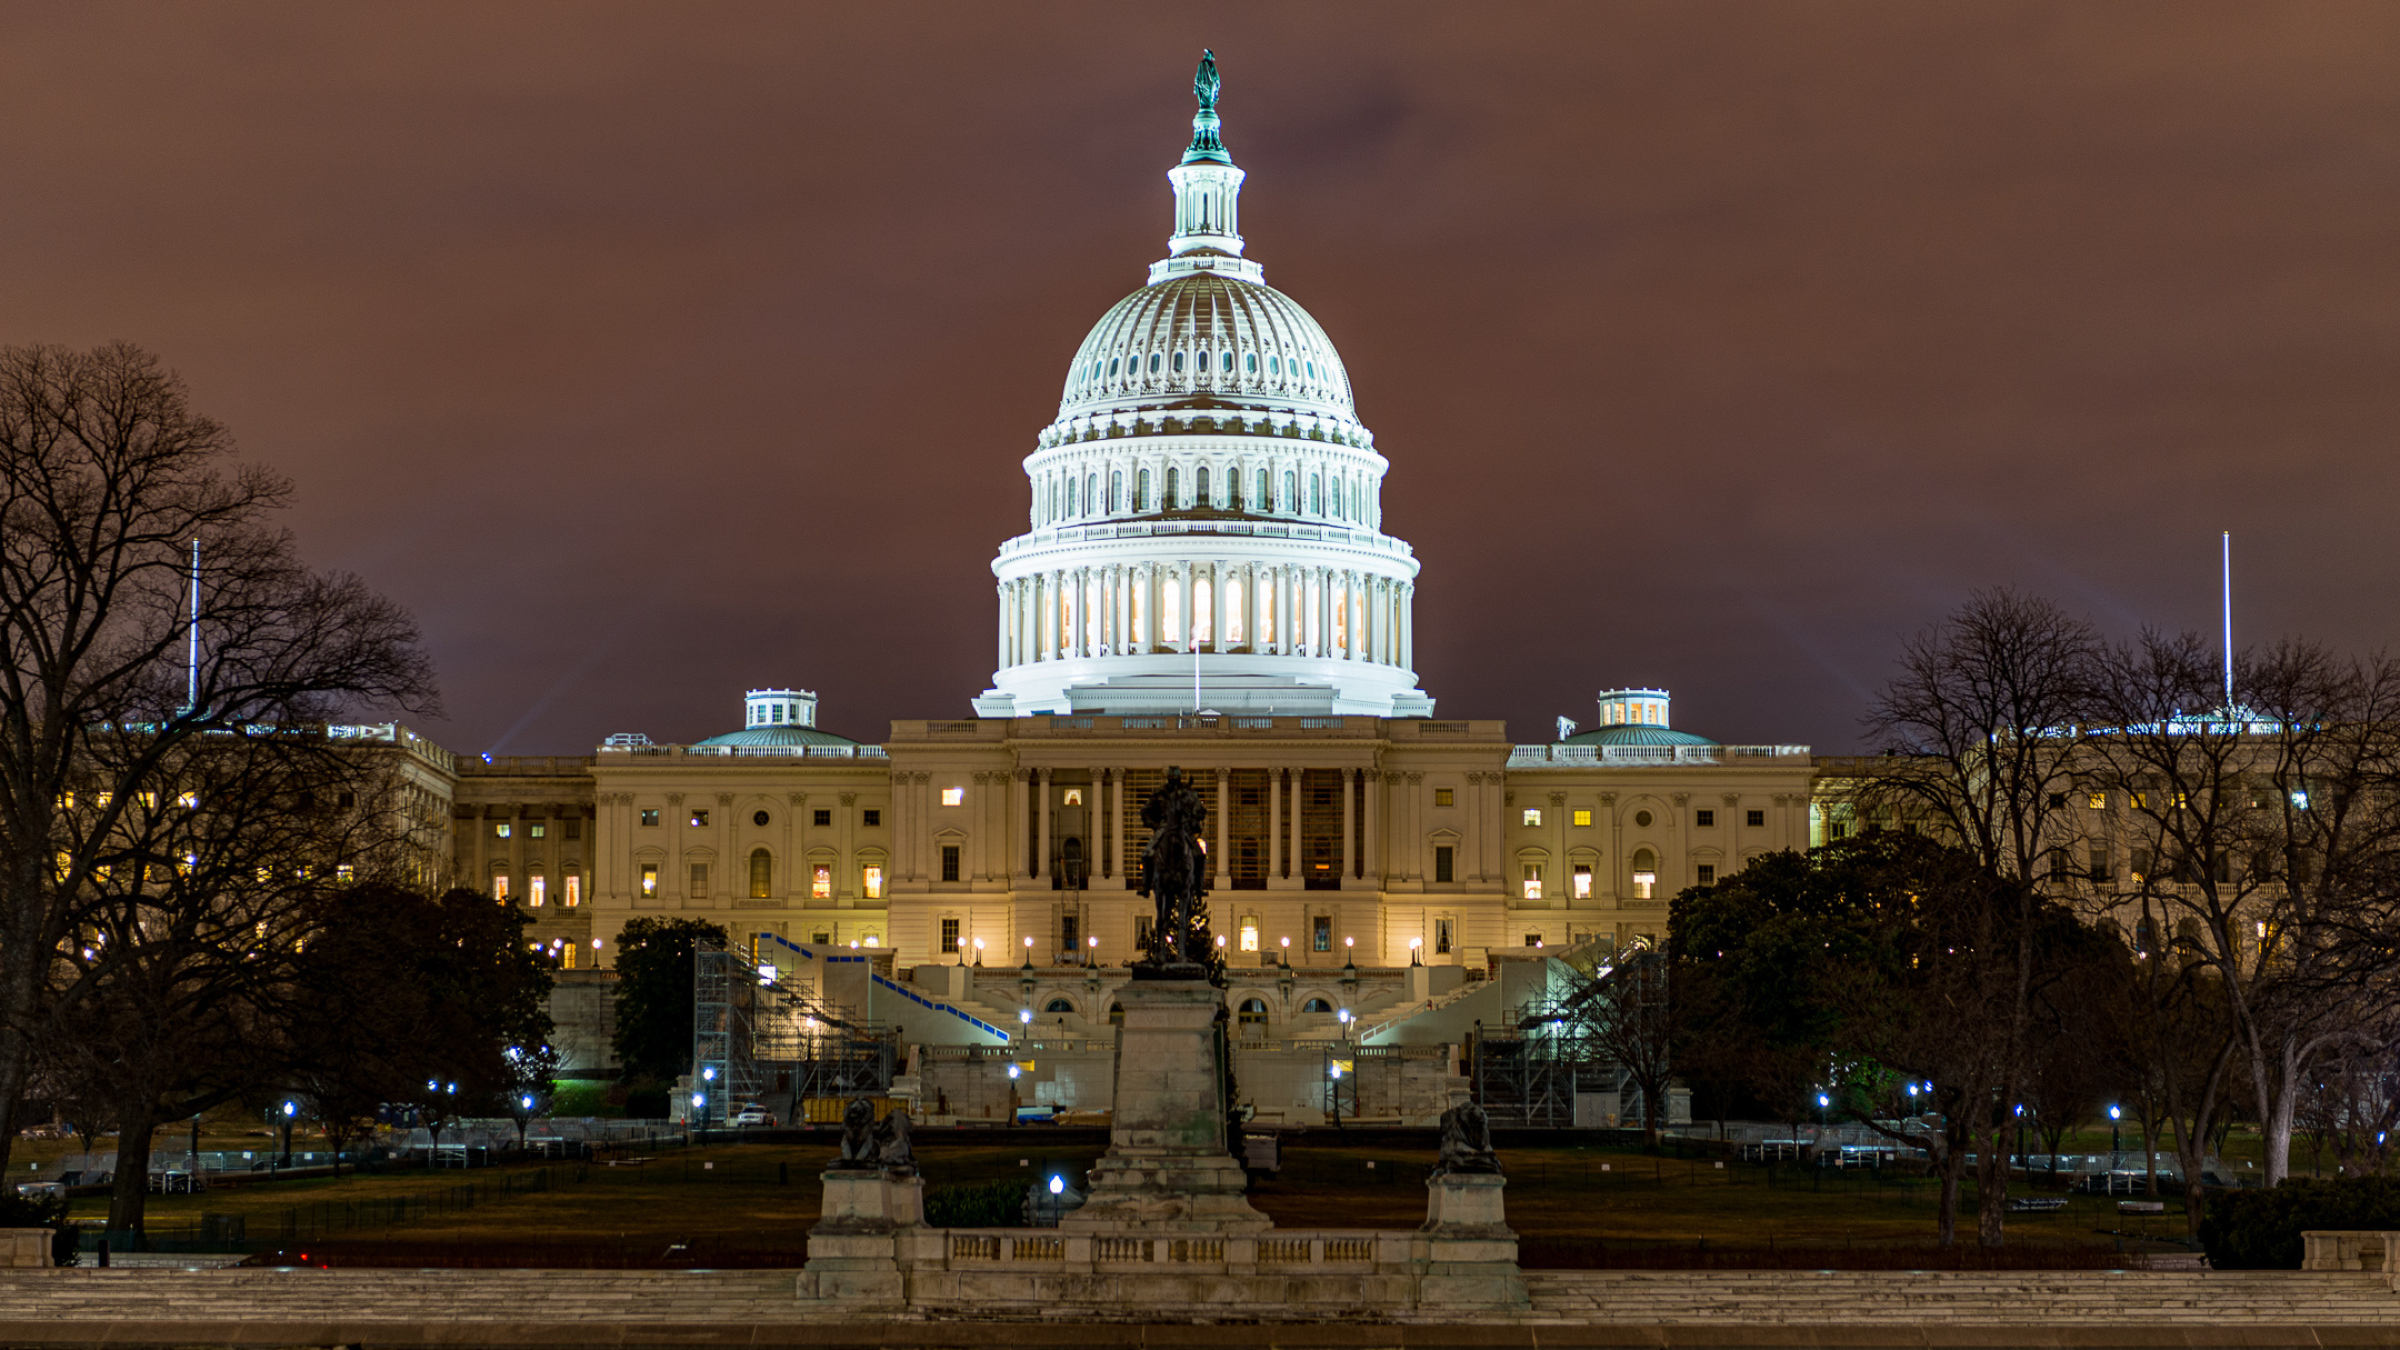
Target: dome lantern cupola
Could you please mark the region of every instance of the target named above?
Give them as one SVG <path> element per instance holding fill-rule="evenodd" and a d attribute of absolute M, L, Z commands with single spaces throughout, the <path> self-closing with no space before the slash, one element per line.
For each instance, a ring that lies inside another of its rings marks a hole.
<path fill-rule="evenodd" d="M 1238 229 L 1238 200 L 1245 173 L 1233 164 L 1219 136 L 1220 121 L 1215 109 L 1220 83 L 1212 52 L 1204 51 L 1193 88 L 1200 107 L 1193 120 L 1194 136 L 1179 165 L 1168 172 L 1176 197 L 1175 224 L 1168 257 L 1151 265 L 1149 281 L 1153 285 L 1181 277 L 1210 272 L 1255 283 L 1263 282 L 1263 267 L 1241 257 L 1244 245 Z"/>

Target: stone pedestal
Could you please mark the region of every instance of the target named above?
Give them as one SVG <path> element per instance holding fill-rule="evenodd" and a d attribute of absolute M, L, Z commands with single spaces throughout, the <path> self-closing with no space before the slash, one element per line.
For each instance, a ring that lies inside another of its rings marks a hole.
<path fill-rule="evenodd" d="M 0 1229 L 0 1268 L 48 1268 L 52 1266 L 53 1230 L 46 1228 Z"/>
<path fill-rule="evenodd" d="M 819 1222 L 810 1230 L 802 1292 L 863 1306 L 901 1307 L 906 1302 L 899 1250 L 901 1234 L 923 1227 L 922 1178 L 896 1175 L 877 1169 L 835 1169 L 822 1173 L 823 1197 Z"/>
<path fill-rule="evenodd" d="M 1061 1229 L 1198 1234 L 1259 1232 L 1271 1222 L 1247 1202 L 1245 1173 L 1228 1150 L 1216 1028 L 1223 992 L 1203 981 L 1134 981 L 1118 996 L 1125 1016 L 1117 1039 L 1111 1146 L 1091 1171 L 1087 1203 L 1061 1220 Z"/>
<path fill-rule="evenodd" d="M 1506 1178 L 1497 1173 L 1451 1173 L 1438 1174 L 1428 1181 L 1428 1219 L 1420 1231 L 1426 1239 L 1426 1267 L 1418 1289 L 1422 1306 L 1527 1307 L 1530 1299 L 1517 1264 L 1518 1237 L 1506 1226 L 1503 1199 Z"/>

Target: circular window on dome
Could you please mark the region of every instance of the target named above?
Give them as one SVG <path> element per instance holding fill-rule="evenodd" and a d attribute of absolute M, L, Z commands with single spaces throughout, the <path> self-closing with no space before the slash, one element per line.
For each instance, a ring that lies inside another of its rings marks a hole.
<path fill-rule="evenodd" d="M 1152 353 L 1149 357 L 1148 365 L 1150 373 L 1156 373 L 1161 369 L 1162 356 L 1158 353 Z"/>
<path fill-rule="evenodd" d="M 1636 812 L 1635 819 L 1636 826 L 1646 827 L 1652 824 L 1653 818 L 1652 813 L 1646 809 Z"/>
<path fill-rule="evenodd" d="M 769 812 L 763 810 L 759 810 L 754 813 L 753 818 L 754 825 L 763 827 L 769 824 L 770 820 Z"/>

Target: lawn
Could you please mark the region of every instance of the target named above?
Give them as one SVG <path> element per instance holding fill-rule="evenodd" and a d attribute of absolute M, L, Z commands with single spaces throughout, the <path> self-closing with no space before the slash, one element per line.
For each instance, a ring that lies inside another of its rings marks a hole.
<path fill-rule="evenodd" d="M 830 1138 L 666 1149 L 638 1168 L 572 1163 L 261 1182 L 151 1201 L 148 1228 L 155 1239 L 197 1238 L 201 1215 L 239 1215 L 252 1245 L 362 1254 L 370 1243 L 396 1259 L 504 1264 L 753 1264 L 797 1261 L 820 1204 L 818 1172 L 833 1156 Z M 1933 1234 L 1936 1192 L 1928 1181 L 1784 1166 L 1772 1168 L 1599 1147 L 1504 1149 L 1510 1223 L 1546 1262 L 1587 1262 L 1593 1255 L 1763 1248 L 1824 1249 L 1923 1245 Z M 1355 1140 L 1318 1130 L 1287 1145 L 1282 1173 L 1259 1184 L 1252 1200 L 1281 1227 L 1414 1228 L 1423 1222 L 1429 1149 Z M 957 1138 L 921 1130 L 918 1149 L 929 1188 L 1064 1176 L 1075 1184 L 1102 1149 L 1094 1135 L 1057 1136 L 1035 1129 Z M 2010 1216 L 2012 1241 L 2058 1249 L 2116 1245 L 2104 1230 L 2130 1229 L 2165 1238 L 2180 1231 L 2180 1214 L 2141 1220 L 2121 1219 L 2111 1199 L 2076 1195 L 2062 1213 Z M 104 1199 L 78 1198 L 73 1216 L 97 1221 L 105 1216 Z"/>

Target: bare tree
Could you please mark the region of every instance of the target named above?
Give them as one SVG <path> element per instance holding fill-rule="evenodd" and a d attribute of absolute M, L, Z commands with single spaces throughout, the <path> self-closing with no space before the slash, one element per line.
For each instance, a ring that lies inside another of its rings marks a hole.
<path fill-rule="evenodd" d="M 1594 977 L 1549 1016 L 1526 1020 L 1524 1030 L 1546 1020 L 1569 1024 L 1564 1034 L 1577 1037 L 1615 1064 L 1642 1096 L 1645 1145 L 1654 1148 L 1660 1143 L 1674 1063 L 1675 1029 L 1670 991 L 1670 963 L 1666 954 L 1647 943 L 1637 943 L 1594 971 Z"/>
<path fill-rule="evenodd" d="M 128 816 L 176 801 L 172 777 L 198 743 L 314 724 L 358 706 L 427 709 L 431 679 L 409 617 L 350 578 L 309 573 L 271 517 L 290 500 L 289 485 L 258 467 L 233 465 L 226 429 L 190 410 L 182 382 L 138 348 L 116 343 L 86 353 L 53 347 L 0 348 L 0 1166 L 16 1134 L 36 1037 L 91 970 L 61 956 L 81 952 L 83 931 L 124 912 L 121 862 Z M 196 661 L 187 591 L 195 541 L 204 553 Z M 173 895 L 206 907 L 222 899 L 176 885 Z"/>

